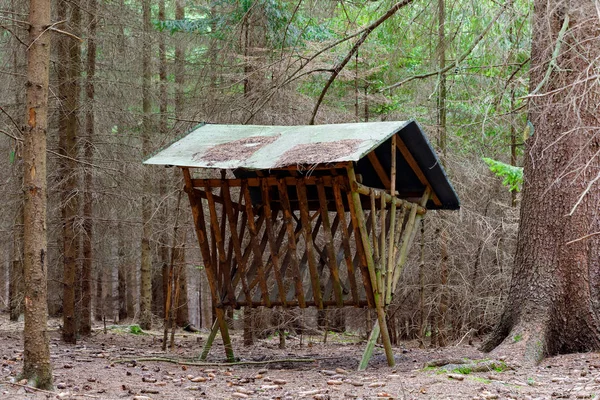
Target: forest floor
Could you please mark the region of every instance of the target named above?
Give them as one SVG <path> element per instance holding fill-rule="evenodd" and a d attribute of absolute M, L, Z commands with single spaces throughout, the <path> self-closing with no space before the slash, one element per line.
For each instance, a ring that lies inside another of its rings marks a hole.
<path fill-rule="evenodd" d="M 242 347 L 240 331 L 233 334 L 235 354 L 243 361 L 269 361 L 310 358 L 310 362 L 279 361 L 255 365 L 237 365 L 195 366 L 156 361 L 142 361 L 143 358 L 167 357 L 190 361 L 200 353 L 208 333 L 191 334 L 181 331 L 176 334 L 176 350 L 166 353 L 161 351 L 161 333 L 133 334 L 129 326 L 98 328 L 90 338 L 81 339 L 75 347 L 61 343 L 57 320 L 51 320 L 51 354 L 54 371 L 55 392 L 36 391 L 19 383 L 16 377 L 22 367 L 22 323 L 9 323 L 5 315 L 0 315 L 0 399 L 175 399 L 366 399 L 383 398 L 406 399 L 509 399 L 600 398 L 600 353 L 565 355 L 549 358 L 536 367 L 526 367 L 511 363 L 510 356 L 505 356 L 508 368 L 503 371 L 497 368 L 482 372 L 474 372 L 460 366 L 447 372 L 440 368 L 423 366 L 433 360 L 488 359 L 490 355 L 479 352 L 476 347 L 465 344 L 453 345 L 440 349 L 419 349 L 416 342 L 404 342 L 395 348 L 397 366 L 388 368 L 382 349 L 377 347 L 368 369 L 362 373 L 356 371 L 365 343 L 357 335 L 329 334 L 327 344 L 323 344 L 323 336 L 288 337 L 286 349 L 279 349 L 277 336 L 259 340 L 253 347 Z M 217 337 L 208 361 L 219 363 L 223 361 L 222 341 Z"/>

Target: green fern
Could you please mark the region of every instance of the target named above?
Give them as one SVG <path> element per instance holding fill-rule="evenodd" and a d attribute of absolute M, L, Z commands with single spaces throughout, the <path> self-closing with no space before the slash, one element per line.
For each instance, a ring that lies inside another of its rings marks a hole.
<path fill-rule="evenodd" d="M 489 158 L 484 157 L 483 160 L 488 166 L 493 173 L 498 177 L 503 179 L 503 185 L 507 186 L 511 192 L 520 192 L 523 182 L 523 168 L 514 166 Z"/>

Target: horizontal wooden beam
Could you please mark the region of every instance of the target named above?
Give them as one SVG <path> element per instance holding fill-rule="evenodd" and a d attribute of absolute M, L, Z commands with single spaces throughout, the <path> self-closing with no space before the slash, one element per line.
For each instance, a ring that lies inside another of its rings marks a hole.
<path fill-rule="evenodd" d="M 355 183 L 355 191 L 363 195 L 369 196 L 373 192 L 377 200 L 383 196 L 386 203 L 390 203 L 394 200 L 397 207 L 402 207 L 410 209 L 414 203 L 409 202 L 405 200 L 394 197 L 387 193 L 383 190 L 369 187 L 356 182 Z M 426 207 L 418 206 L 417 210 L 417 214 L 423 215 L 427 212 Z"/>
<path fill-rule="evenodd" d="M 319 177 L 313 176 L 308 176 L 304 177 L 287 177 L 281 178 L 271 177 L 263 178 L 231 179 L 226 179 L 230 187 L 240 187 L 243 181 L 246 181 L 248 186 L 253 187 L 257 187 L 261 186 L 261 180 L 266 180 L 268 186 L 277 186 L 280 180 L 284 180 L 287 185 L 295 185 L 301 178 L 305 185 L 316 185 L 318 179 L 320 179 L 325 186 L 333 186 L 333 176 L 327 176 Z M 222 180 L 220 179 L 193 179 L 192 183 L 194 187 L 220 187 Z"/>

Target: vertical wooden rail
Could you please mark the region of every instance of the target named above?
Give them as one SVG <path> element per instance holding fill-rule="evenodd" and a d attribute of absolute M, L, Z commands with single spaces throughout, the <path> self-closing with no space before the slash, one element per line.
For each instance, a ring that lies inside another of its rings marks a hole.
<path fill-rule="evenodd" d="M 330 224 L 328 207 L 324 185 L 322 179 L 318 178 L 317 181 L 317 187 L 321 216 L 323 223 L 323 230 L 326 250 L 326 254 L 331 275 L 330 279 L 333 286 L 333 290 L 337 306 L 339 307 L 343 307 L 343 293 L 340 281 L 339 271 L 334 247 L 332 229 Z"/>
<path fill-rule="evenodd" d="M 386 281 L 386 260 L 386 245 L 387 247 L 386 238 L 386 204 L 385 197 L 381 195 L 380 202 L 380 224 L 381 228 L 380 235 L 380 256 L 379 273 L 379 277 L 381 280 L 378 284 L 382 298 L 385 305 Z"/>
<path fill-rule="evenodd" d="M 348 279 L 350 284 L 352 297 L 355 304 L 357 307 L 359 304 L 359 299 L 355 273 L 353 260 L 352 259 L 352 254 L 349 242 L 350 236 L 349 229 L 341 193 L 341 186 L 344 180 L 343 176 L 336 176 L 333 181 L 333 189 L 337 213 L 340 219 L 340 224 L 342 228 L 341 235 L 342 243 L 344 251 L 344 256 L 348 273 Z"/>
<path fill-rule="evenodd" d="M 402 270 L 408 256 L 408 252 L 410 248 L 416 232 L 415 226 L 420 222 L 423 217 L 423 214 L 417 214 L 417 204 L 413 204 L 409 218 L 409 219 L 403 233 L 402 246 L 399 252 L 399 258 L 394 269 L 392 287 L 392 295 L 395 293 L 396 287 L 401 275 Z M 427 187 L 420 201 L 419 205 L 425 207 L 431 195 L 431 188 Z"/>
<path fill-rule="evenodd" d="M 269 187 L 267 179 L 261 179 L 262 198 L 263 202 L 265 218 L 267 222 L 265 227 L 271 255 L 270 257 L 277 285 L 279 297 L 281 303 L 285 308 L 286 304 L 286 294 L 280 268 L 279 246 L 277 246 L 275 234 L 273 228 L 272 212 L 271 208 Z"/>
<path fill-rule="evenodd" d="M 390 232 L 388 248 L 388 257 L 386 269 L 386 295 L 385 304 L 387 305 L 391 303 L 392 299 L 392 286 L 394 266 L 394 247 L 395 237 L 396 201 L 391 201 L 390 218 Z M 390 179 L 391 183 L 390 190 L 390 194 L 394 199 L 396 196 L 396 169 L 397 137 L 395 133 L 392 137 L 391 150 L 391 164 Z"/>
<path fill-rule="evenodd" d="M 292 270 L 295 276 L 295 290 L 299 305 L 302 308 L 306 308 L 306 306 L 303 289 L 302 281 L 299 269 L 299 262 L 296 247 L 296 237 L 293 222 L 286 182 L 285 179 L 278 179 L 278 186 L 280 199 L 284 217 L 284 223 L 285 223 L 288 236 L 288 254 L 291 261 Z"/>
<path fill-rule="evenodd" d="M 391 343 L 387 326 L 385 311 L 382 298 L 378 289 L 374 262 L 364 216 L 360 199 L 360 195 L 357 191 L 356 178 L 354 171 L 353 166 L 349 166 L 347 170 L 350 183 L 350 190 L 352 194 L 352 201 L 354 208 L 366 258 L 367 264 L 373 287 L 374 297 L 378 320 L 375 325 L 362 359 L 359 365 L 359 370 L 364 370 L 367 366 L 373 350 L 378 335 L 375 335 L 375 331 L 380 330 L 382 340 L 387 360 L 389 366 L 394 366 L 395 362 Z"/>
<path fill-rule="evenodd" d="M 257 276 L 261 290 L 262 301 L 265 306 L 270 307 L 270 299 L 265 275 L 263 265 L 261 248 L 257 240 L 258 233 L 259 233 L 256 227 L 254 214 L 250 192 L 246 181 L 244 180 L 242 183 L 241 189 L 244 195 L 244 200 L 246 209 L 248 229 L 250 233 L 250 242 L 252 250 L 254 254 L 254 262 L 257 268 Z M 267 223 L 271 223 L 268 220 Z"/>
<path fill-rule="evenodd" d="M 313 247 L 312 228 L 311 219 L 309 215 L 309 210 L 305 183 L 303 178 L 299 178 L 297 182 L 297 188 L 301 221 L 303 235 L 305 243 L 307 261 L 310 275 L 314 301 L 316 306 L 320 309 L 323 309 L 323 305 L 319 279 L 319 274 L 317 268 L 315 251 Z"/>
<path fill-rule="evenodd" d="M 195 228 L 205 266 L 214 307 L 216 305 L 216 301 L 220 298 L 216 280 L 214 267 L 211 263 L 210 247 L 208 243 L 204 214 L 201 199 L 196 195 L 193 187 L 189 168 L 182 168 L 185 182 L 186 190 L 191 205 Z M 216 307 L 217 322 L 220 328 L 227 359 L 230 363 L 234 361 L 234 354 L 223 309 Z M 206 343 L 205 350 L 206 354 L 210 349 L 211 343 Z"/>

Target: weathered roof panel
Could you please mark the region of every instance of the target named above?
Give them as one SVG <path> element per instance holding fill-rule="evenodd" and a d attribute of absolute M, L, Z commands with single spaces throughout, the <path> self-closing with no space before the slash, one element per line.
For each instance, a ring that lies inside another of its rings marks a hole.
<path fill-rule="evenodd" d="M 234 170 L 236 176 L 248 178 L 258 176 L 257 171 L 275 169 L 287 166 L 300 165 L 307 167 L 312 165 L 351 161 L 356 162 L 355 170 L 366 186 L 390 190 L 389 173 L 391 166 L 391 155 L 390 148 L 393 134 L 398 136 L 396 187 L 399 197 L 417 201 L 428 184 L 433 189 L 434 197 L 427 205 L 429 209 L 459 209 L 459 200 L 434 150 L 419 125 L 414 121 L 393 121 L 387 122 L 353 123 L 329 125 L 301 126 L 277 126 L 221 125 L 205 124 L 194 129 L 184 137 L 148 159 L 145 164 L 163 165 Z M 278 170 L 269 172 L 281 176 L 290 175 L 289 171 Z M 300 168 L 297 173 L 318 173 L 310 168 Z M 255 196 L 261 197 L 258 191 Z"/>
<path fill-rule="evenodd" d="M 225 169 L 235 169 L 239 168 L 261 170 L 300 164 L 318 164 L 359 160 L 381 143 L 406 125 L 407 121 L 394 121 L 392 122 L 378 122 L 304 126 L 268 126 L 207 124 L 198 127 L 181 139 L 144 162 L 146 164 Z"/>

